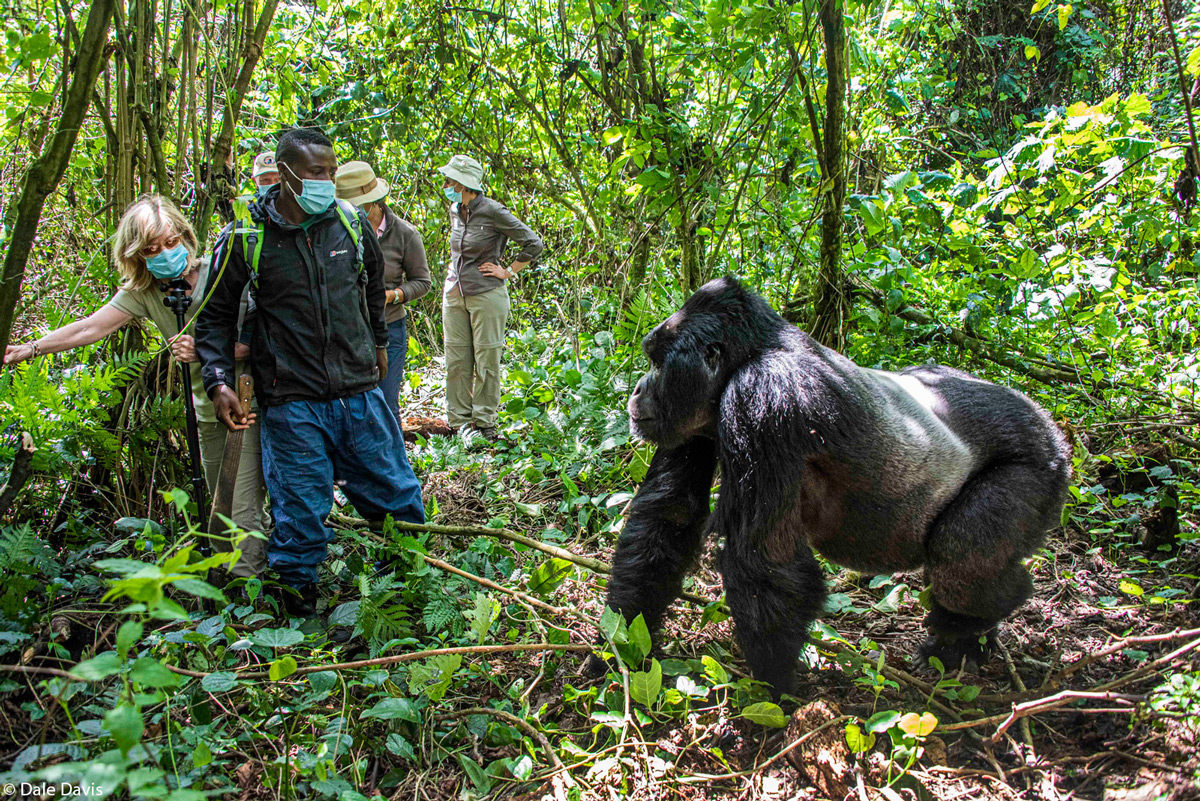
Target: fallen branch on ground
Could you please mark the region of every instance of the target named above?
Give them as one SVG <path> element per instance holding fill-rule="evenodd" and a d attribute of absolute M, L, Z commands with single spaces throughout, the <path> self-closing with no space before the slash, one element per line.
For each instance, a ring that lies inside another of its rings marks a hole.
<path fill-rule="evenodd" d="M 433 656 L 452 654 L 485 654 L 554 651 L 579 652 L 594 650 L 592 646 L 584 644 L 525 643 L 505 645 L 488 645 L 431 649 L 372 659 L 326 665 L 312 665 L 299 668 L 288 677 L 320 672 L 348 670 L 387 665 L 413 661 Z M 194 671 L 167 664 L 163 665 L 174 673 L 195 678 L 203 678 L 213 674 L 213 672 Z M 269 678 L 268 671 L 214 671 L 235 673 L 239 679 L 260 679 Z"/>
<path fill-rule="evenodd" d="M 1191 638 L 1200 637 L 1200 629 L 1176 630 L 1172 632 L 1156 635 L 1149 635 L 1126 637 L 1107 647 L 1065 667 L 1047 679 L 1042 685 L 1043 689 L 1054 689 L 1067 677 L 1092 664 L 1108 656 L 1135 645 L 1143 645 Z"/>
<path fill-rule="evenodd" d="M 593 572 L 607 575 L 612 573 L 611 565 L 601 560 L 578 555 L 567 549 L 545 543 L 510 530 L 473 526 L 449 526 L 433 524 L 418 524 L 402 521 L 392 521 L 396 529 L 411 532 L 426 532 L 451 536 L 485 536 L 504 540 L 523 545 L 580 566 Z M 369 521 L 334 512 L 329 515 L 328 523 L 347 530 L 383 530 L 383 522 Z M 680 595 L 681 599 L 706 607 L 712 600 L 686 592 Z"/>

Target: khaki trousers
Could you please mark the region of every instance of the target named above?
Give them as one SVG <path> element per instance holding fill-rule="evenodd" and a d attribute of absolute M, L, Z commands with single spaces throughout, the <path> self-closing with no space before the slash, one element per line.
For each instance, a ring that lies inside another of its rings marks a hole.
<path fill-rule="evenodd" d="M 240 461 L 232 501 L 231 518 L 242 530 L 264 532 L 269 528 L 269 519 L 264 506 L 266 491 L 264 482 L 260 433 L 261 425 L 257 423 L 244 431 Z M 198 422 L 202 466 L 211 498 L 216 493 L 228 430 L 221 422 Z M 240 544 L 242 555 L 229 571 L 234 577 L 251 578 L 267 569 L 266 549 L 267 541 L 253 537 L 245 537 Z M 229 540 L 213 539 L 214 551 L 225 552 L 233 548 Z"/>
<path fill-rule="evenodd" d="M 457 428 L 472 422 L 477 428 L 491 428 L 497 424 L 497 411 L 501 394 L 501 356 L 510 304 L 507 287 L 503 285 L 480 295 L 463 296 L 457 292 L 443 295 L 443 317 L 448 423 Z"/>

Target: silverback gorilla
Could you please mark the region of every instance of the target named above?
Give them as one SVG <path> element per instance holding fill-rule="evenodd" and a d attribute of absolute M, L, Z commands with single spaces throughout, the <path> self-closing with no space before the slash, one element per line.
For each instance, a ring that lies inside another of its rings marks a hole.
<path fill-rule="evenodd" d="M 1022 394 L 943 366 L 921 366 L 893 372 L 862 368 L 788 324 L 759 297 L 728 276 L 705 285 L 642 341 L 651 366 L 627 402 L 632 429 L 659 448 L 631 506 L 608 585 L 608 605 L 631 620 L 641 613 L 653 632 L 680 589 L 709 529 L 726 538 L 719 564 L 739 644 L 755 678 L 771 684 L 776 696 L 791 689 L 798 656 L 825 597 L 822 570 L 811 550 L 855 571 L 879 573 L 923 568 L 934 600 L 921 657 L 938 657 L 948 669 L 983 658 L 999 623 L 1028 599 L 1033 584 L 1022 564 L 1058 520 L 1070 478 L 1070 449 L 1048 415 Z M 718 503 L 710 521 L 709 497 L 717 464 L 722 475 Z M 586 670 L 601 667 L 593 657 Z"/>

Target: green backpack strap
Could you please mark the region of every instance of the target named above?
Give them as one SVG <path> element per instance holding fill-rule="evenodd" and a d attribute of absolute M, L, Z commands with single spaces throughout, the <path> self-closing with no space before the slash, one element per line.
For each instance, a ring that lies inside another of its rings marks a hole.
<path fill-rule="evenodd" d="M 349 234 L 356 249 L 357 267 L 360 274 L 364 271 L 364 249 L 361 232 L 361 223 L 358 209 L 346 201 L 337 198 L 335 205 L 338 215 Z"/>
<path fill-rule="evenodd" d="M 243 259 L 249 254 L 247 265 L 249 273 L 251 293 L 256 294 L 258 286 L 259 266 L 263 244 L 265 238 L 263 225 L 259 223 L 256 227 L 240 227 L 234 232 L 242 234 L 243 250 Z"/>

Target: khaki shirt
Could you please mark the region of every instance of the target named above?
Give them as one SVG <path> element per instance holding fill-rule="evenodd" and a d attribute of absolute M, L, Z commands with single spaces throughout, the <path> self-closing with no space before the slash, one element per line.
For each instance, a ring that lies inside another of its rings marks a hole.
<path fill-rule="evenodd" d="M 110 306 L 137 319 L 149 319 L 156 325 L 164 339 L 169 340 L 180 333 L 174 311 L 164 304 L 167 293 L 161 290 L 156 281 L 151 287 L 143 290 L 133 290 L 119 289 L 106 305 Z M 217 422 L 213 403 L 205 392 L 201 374 L 201 363 L 197 361 L 189 364 L 197 420 L 201 422 Z M 195 288 L 192 293 L 193 301 L 185 315 L 185 325 L 190 322 L 196 313 L 206 290 L 210 261 L 207 257 L 199 261 L 199 274 Z M 241 319 L 245 318 L 248 296 L 243 296 Z M 239 362 L 239 373 L 244 371 L 244 364 Z M 194 331 L 188 330 L 194 337 Z"/>
<path fill-rule="evenodd" d="M 543 242 L 535 232 L 517 218 L 502 204 L 484 195 L 479 195 L 468 204 L 454 203 L 450 209 L 450 248 L 451 256 L 445 287 L 446 294 L 450 294 L 457 287 L 465 297 L 483 294 L 504 284 L 504 279 L 483 275 L 479 269 L 484 263 L 491 262 L 507 267 L 503 260 L 510 239 L 522 248 L 513 261 L 533 262 L 543 250 Z"/>

